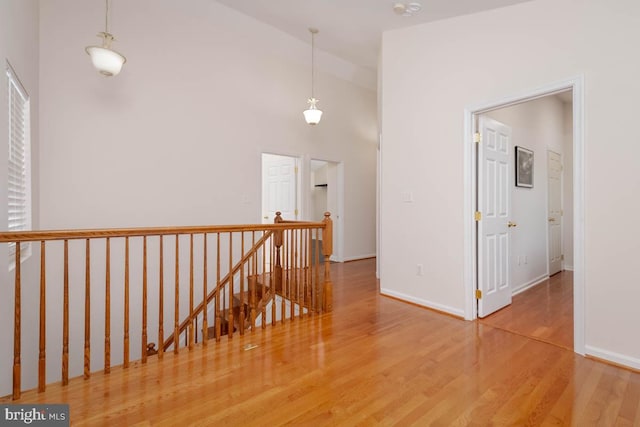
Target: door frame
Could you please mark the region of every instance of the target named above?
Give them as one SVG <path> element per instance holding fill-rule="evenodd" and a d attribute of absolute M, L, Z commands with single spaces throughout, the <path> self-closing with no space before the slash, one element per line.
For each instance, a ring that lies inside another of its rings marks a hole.
<path fill-rule="evenodd" d="M 573 237 L 574 249 L 574 352 L 585 355 L 585 250 L 584 246 L 585 192 L 584 137 L 584 75 L 579 75 L 564 80 L 548 84 L 499 99 L 479 103 L 465 108 L 464 113 L 464 225 L 464 270 L 463 275 L 465 302 L 465 320 L 477 320 L 477 304 L 475 294 L 477 287 L 477 240 L 474 214 L 476 203 L 476 162 L 477 158 L 473 135 L 476 128 L 477 116 L 483 113 L 562 92 L 572 90 L 573 98 L 573 180 L 574 196 L 573 200 L 574 214 Z"/>

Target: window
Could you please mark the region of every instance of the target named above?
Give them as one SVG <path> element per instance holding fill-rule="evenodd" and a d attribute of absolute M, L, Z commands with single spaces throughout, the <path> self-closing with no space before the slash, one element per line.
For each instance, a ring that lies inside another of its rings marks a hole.
<path fill-rule="evenodd" d="M 29 96 L 9 63 L 7 63 L 6 72 L 8 84 L 8 106 L 9 120 L 7 196 L 8 200 L 8 231 L 31 230 L 31 196 L 30 157 L 30 107 Z M 15 263 L 16 248 L 14 244 L 9 244 L 9 268 L 13 267 Z M 31 247 L 27 242 L 21 245 L 21 259 L 25 259 L 30 255 Z"/>

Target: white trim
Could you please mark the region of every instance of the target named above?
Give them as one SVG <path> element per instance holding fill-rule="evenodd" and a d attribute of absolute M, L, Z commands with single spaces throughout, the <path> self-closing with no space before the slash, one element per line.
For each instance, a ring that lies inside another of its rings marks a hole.
<path fill-rule="evenodd" d="M 473 320 L 477 318 L 477 305 L 475 297 L 475 290 L 477 286 L 476 279 L 476 250 L 475 221 L 473 217 L 475 209 L 474 205 L 475 197 L 474 185 L 476 173 L 475 150 L 475 144 L 473 141 L 473 135 L 476 130 L 474 124 L 474 111 L 465 108 L 464 121 L 464 181 L 465 183 L 463 192 L 464 200 L 463 212 L 465 216 L 464 227 L 464 257 L 463 282 L 465 285 L 465 299 L 464 320 Z"/>
<path fill-rule="evenodd" d="M 512 290 L 512 296 L 514 296 L 530 289 L 540 284 L 549 279 L 549 275 L 547 274 L 543 274 L 543 275 L 524 284 L 515 289 Z"/>
<path fill-rule="evenodd" d="M 585 348 L 585 354 L 588 355 L 611 362 L 629 367 L 635 369 L 640 370 L 640 359 L 606 350 L 591 346 L 587 345 Z"/>
<path fill-rule="evenodd" d="M 380 294 L 392 297 L 404 301 L 416 304 L 424 307 L 429 308 L 453 315 L 454 316 L 463 318 L 464 312 L 463 310 L 436 303 L 421 299 L 405 294 L 401 293 L 385 288 L 380 288 Z"/>
<path fill-rule="evenodd" d="M 357 255 L 348 257 L 344 257 L 343 262 L 354 261 L 359 260 L 372 258 L 376 258 L 376 253 L 373 253 L 369 254 Z M 333 256 L 331 258 L 332 262 L 333 260 Z M 335 260 L 339 262 L 341 261 Z"/>
<path fill-rule="evenodd" d="M 572 271 L 572 272 L 574 271 L 574 267 L 571 265 L 563 265 L 563 270 L 568 271 Z"/>
<path fill-rule="evenodd" d="M 584 123 L 584 76 L 579 75 L 568 79 L 529 90 L 513 96 L 469 106 L 464 111 L 464 177 L 465 181 L 464 196 L 464 272 L 463 272 L 465 300 L 464 318 L 470 320 L 477 319 L 477 306 L 475 298 L 476 281 L 475 268 L 476 245 L 475 224 L 473 217 L 475 196 L 475 156 L 473 138 L 473 123 L 475 115 L 511 105 L 517 104 L 572 89 L 573 97 L 573 151 L 574 169 L 573 173 L 574 191 L 574 323 L 574 351 L 580 354 L 585 354 L 585 280 L 584 276 L 585 266 L 584 233 L 585 208 Z"/>

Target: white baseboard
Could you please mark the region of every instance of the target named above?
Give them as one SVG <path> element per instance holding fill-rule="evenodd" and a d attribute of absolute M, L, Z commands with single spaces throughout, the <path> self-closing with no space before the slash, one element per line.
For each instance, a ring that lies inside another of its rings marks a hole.
<path fill-rule="evenodd" d="M 610 351 L 587 345 L 586 344 L 585 349 L 586 355 L 592 356 L 601 359 L 620 365 L 626 366 L 640 371 L 640 359 L 629 356 L 616 353 Z"/>
<path fill-rule="evenodd" d="M 564 265 L 563 268 L 563 270 L 570 271 L 574 271 L 574 266 L 572 265 Z"/>
<path fill-rule="evenodd" d="M 421 306 L 429 308 L 446 313 L 450 314 L 457 317 L 464 318 L 464 310 L 455 308 L 425 300 L 417 298 L 391 290 L 383 288 L 379 289 L 381 294 L 395 298 L 415 304 Z"/>
<path fill-rule="evenodd" d="M 357 256 L 345 257 L 343 261 L 345 262 L 359 260 L 373 258 L 377 257 L 375 253 L 372 254 L 358 255 Z"/>
<path fill-rule="evenodd" d="M 512 295 L 516 295 L 525 291 L 543 282 L 549 278 L 550 277 L 546 274 L 543 275 L 539 277 L 528 282 L 520 286 L 512 291 Z"/>

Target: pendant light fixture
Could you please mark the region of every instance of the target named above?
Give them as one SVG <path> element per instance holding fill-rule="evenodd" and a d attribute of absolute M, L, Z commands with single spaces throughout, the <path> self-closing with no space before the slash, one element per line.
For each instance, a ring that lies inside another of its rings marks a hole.
<path fill-rule="evenodd" d="M 119 53 L 111 49 L 111 44 L 114 40 L 114 36 L 108 31 L 109 17 L 109 0 L 105 0 L 106 5 L 105 18 L 105 32 L 99 32 L 97 36 L 102 38 L 102 46 L 89 46 L 85 48 L 86 52 L 90 55 L 93 65 L 100 73 L 107 77 L 114 76 L 120 73 L 123 65 L 126 61 L 125 57 Z"/>
<path fill-rule="evenodd" d="M 311 33 L 311 89 L 311 98 L 308 98 L 309 108 L 303 112 L 306 122 L 311 125 L 315 125 L 319 123 L 323 112 L 317 108 L 318 99 L 314 98 L 314 36 L 318 33 L 318 29 L 314 28 L 309 28 L 309 32 Z"/>

